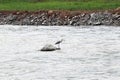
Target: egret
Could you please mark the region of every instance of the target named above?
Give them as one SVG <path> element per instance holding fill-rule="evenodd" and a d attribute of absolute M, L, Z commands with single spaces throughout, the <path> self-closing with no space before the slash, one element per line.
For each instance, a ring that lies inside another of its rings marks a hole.
<path fill-rule="evenodd" d="M 60 48 L 60 43 L 64 42 L 63 41 L 63 39 L 60 40 L 55 43 L 55 45 L 58 45 L 59 50 Z"/>

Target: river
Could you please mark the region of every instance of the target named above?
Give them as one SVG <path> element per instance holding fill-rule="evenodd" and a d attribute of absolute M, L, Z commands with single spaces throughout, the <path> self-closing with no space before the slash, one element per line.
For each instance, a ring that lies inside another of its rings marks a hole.
<path fill-rule="evenodd" d="M 56 26 L 20 26 L 4 25 L 0 25 L 0 80 L 120 80 L 120 27 L 116 27 L 110 26 L 111 27 L 103 26 L 82 26 L 78 27 Z M 60 39 L 64 39 L 63 43 L 61 43 L 61 50 L 59 50 L 51 52 L 44 52 L 38 51 L 46 44 L 53 44 Z"/>

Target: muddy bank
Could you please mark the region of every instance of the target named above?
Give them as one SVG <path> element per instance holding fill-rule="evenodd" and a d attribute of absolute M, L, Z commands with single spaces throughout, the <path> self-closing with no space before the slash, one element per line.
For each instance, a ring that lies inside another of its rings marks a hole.
<path fill-rule="evenodd" d="M 57 11 L 53 10 L 43 11 L 33 11 L 35 12 L 31 11 L 32 12 L 26 11 L 0 11 L 0 25 L 10 24 L 13 25 L 43 25 L 48 26 L 59 25 L 57 26 L 66 25 L 76 26 L 85 25 L 105 25 L 110 26 L 108 25 L 113 26 L 120 26 L 120 8 L 118 8 L 114 10 L 97 11 Z"/>

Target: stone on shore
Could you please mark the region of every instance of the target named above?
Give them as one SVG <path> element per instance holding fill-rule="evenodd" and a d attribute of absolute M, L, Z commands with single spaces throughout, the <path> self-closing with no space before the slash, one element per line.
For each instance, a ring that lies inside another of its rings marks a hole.
<path fill-rule="evenodd" d="M 37 25 L 52 26 L 56 26 L 54 25 L 60 26 L 64 26 L 66 25 L 71 26 L 90 25 L 104 25 L 109 26 L 107 25 L 114 26 L 120 26 L 120 8 L 118 8 L 112 11 L 102 11 L 94 12 L 80 13 L 83 11 L 78 12 L 68 11 L 58 11 L 50 10 L 46 11 L 30 12 L 7 12 L 1 11 L 0 14 L 0 25 L 10 24 L 15 25 Z"/>
<path fill-rule="evenodd" d="M 40 51 L 53 51 L 58 50 L 56 47 L 50 44 L 46 44 Z"/>

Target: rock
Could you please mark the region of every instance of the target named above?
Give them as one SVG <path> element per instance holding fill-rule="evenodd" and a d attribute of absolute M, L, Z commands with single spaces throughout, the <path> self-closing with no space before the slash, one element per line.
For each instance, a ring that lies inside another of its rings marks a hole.
<path fill-rule="evenodd" d="M 113 22 L 112 18 L 112 14 L 107 12 L 105 12 L 101 14 L 101 19 L 100 19 L 103 25 L 111 25 Z"/>
<path fill-rule="evenodd" d="M 120 18 L 120 15 L 116 14 L 113 14 L 113 18 L 116 19 Z"/>
<path fill-rule="evenodd" d="M 46 44 L 40 51 L 53 51 L 58 50 L 56 47 L 50 44 Z"/>
<path fill-rule="evenodd" d="M 88 22 L 89 25 L 100 25 L 101 24 L 100 20 L 101 18 L 101 14 L 99 13 L 91 13 L 90 16 L 91 16 L 89 21 Z"/>
<path fill-rule="evenodd" d="M 101 22 L 97 21 L 99 22 L 95 22 L 91 24 L 93 25 L 101 25 Z"/>
<path fill-rule="evenodd" d="M 16 20 L 17 16 L 12 14 L 10 14 L 7 18 L 6 16 L 6 20 L 7 20 L 11 21 Z"/>
<path fill-rule="evenodd" d="M 89 21 L 88 22 L 89 26 L 90 24 L 93 25 L 111 25 L 113 21 L 112 18 L 112 14 L 107 12 L 100 12 L 96 13 L 93 13 L 89 16 L 91 16 Z"/>
<path fill-rule="evenodd" d="M 113 21 L 113 25 L 116 26 L 120 26 L 120 19 L 117 19 Z"/>
<path fill-rule="evenodd" d="M 90 19 L 90 15 L 88 14 L 83 14 L 79 15 L 80 17 L 79 22 L 78 20 L 79 24 L 80 25 L 88 25 L 88 20 Z"/>

